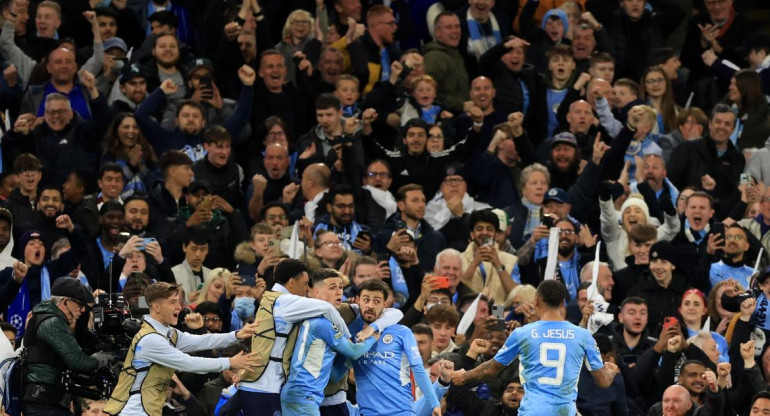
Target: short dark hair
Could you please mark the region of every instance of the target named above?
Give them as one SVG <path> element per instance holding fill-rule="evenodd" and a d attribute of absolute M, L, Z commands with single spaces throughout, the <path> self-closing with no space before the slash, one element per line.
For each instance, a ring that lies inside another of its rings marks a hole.
<path fill-rule="evenodd" d="M 563 44 L 559 44 L 552 47 L 546 52 L 546 56 L 548 60 L 553 58 L 559 56 L 567 57 L 574 60 L 574 53 L 571 47 Z"/>
<path fill-rule="evenodd" d="M 665 64 L 668 60 L 677 56 L 676 50 L 668 47 L 663 47 L 655 49 L 649 54 L 648 59 L 648 66 L 659 66 Z"/>
<path fill-rule="evenodd" d="M 201 227 L 190 227 L 185 230 L 182 243 L 184 247 L 192 242 L 198 245 L 202 245 L 209 244 L 208 232 L 205 228 Z"/>
<path fill-rule="evenodd" d="M 42 171 L 43 167 L 42 163 L 39 158 L 34 155 L 30 153 L 22 153 L 15 158 L 13 165 L 13 172 L 18 174 L 24 171 Z"/>
<path fill-rule="evenodd" d="M 437 26 L 441 18 L 446 17 L 458 17 L 459 20 L 459 17 L 455 12 L 446 10 L 441 12 L 434 18 L 434 27 Z"/>
<path fill-rule="evenodd" d="M 39 202 L 40 198 L 45 191 L 49 191 L 52 190 L 58 192 L 61 198 L 62 197 L 63 199 L 63 192 L 60 187 L 52 184 L 48 184 L 38 188 L 38 191 L 36 197 L 36 201 Z"/>
<path fill-rule="evenodd" d="M 621 311 L 623 309 L 625 305 L 629 304 L 636 305 L 647 305 L 647 303 L 645 299 L 637 296 L 626 297 L 621 303 L 620 306 Z"/>
<path fill-rule="evenodd" d="M 332 187 L 327 196 L 327 202 L 333 204 L 336 196 L 341 195 L 355 195 L 354 189 L 351 185 L 345 184 L 337 184 Z"/>
<path fill-rule="evenodd" d="M 288 217 L 289 211 L 289 209 L 287 205 L 279 201 L 272 201 L 264 205 L 260 211 L 260 218 L 264 218 L 267 211 L 267 210 L 272 208 L 277 207 L 281 208 L 285 213 Z"/>
<path fill-rule="evenodd" d="M 754 395 L 751 401 L 752 406 L 757 400 L 761 399 L 765 399 L 770 400 L 770 391 L 765 390 L 759 392 Z"/>
<path fill-rule="evenodd" d="M 614 82 L 613 86 L 618 87 L 624 87 L 628 89 L 632 93 L 639 98 L 640 92 L 640 87 L 637 82 L 630 78 L 621 78 Z"/>
<path fill-rule="evenodd" d="M 232 142 L 232 137 L 227 129 L 220 125 L 214 125 L 204 130 L 203 136 L 205 144 L 214 144 L 222 142 Z"/>
<path fill-rule="evenodd" d="M 687 366 L 694 365 L 699 365 L 708 368 L 702 361 L 694 359 L 692 359 L 684 362 L 679 366 L 680 374 Z"/>
<path fill-rule="evenodd" d="M 492 224 L 496 229 L 500 229 L 499 219 L 497 215 L 490 209 L 480 209 L 472 212 L 469 217 L 469 229 L 472 231 L 477 223 L 482 222 Z"/>
<path fill-rule="evenodd" d="M 148 305 L 151 305 L 157 301 L 162 299 L 166 299 L 172 296 L 172 295 L 180 293 L 182 289 L 181 285 L 164 282 L 158 282 L 152 284 L 146 289 L 145 294 L 145 300 Z"/>
<path fill-rule="evenodd" d="M 704 198 L 708 200 L 711 207 L 713 208 L 714 204 L 714 199 L 709 193 L 702 191 L 696 191 L 687 197 L 687 204 L 689 204 L 689 200 L 693 198 L 694 197 Z"/>
<path fill-rule="evenodd" d="M 121 166 L 114 162 L 107 162 L 99 169 L 98 178 L 99 179 L 101 180 L 106 172 L 120 173 L 122 176 L 123 172 Z"/>
<path fill-rule="evenodd" d="M 419 323 L 414 325 L 410 328 L 415 335 L 420 334 L 430 336 L 428 337 L 433 338 L 433 334 L 431 329 L 427 324 L 423 323 Z"/>
<path fill-rule="evenodd" d="M 176 15 L 172 11 L 168 10 L 164 10 L 162 11 L 158 11 L 149 16 L 148 20 L 150 23 L 157 22 L 161 25 L 167 25 L 176 29 L 178 28 L 178 21 Z"/>
<path fill-rule="evenodd" d="M 314 272 L 313 271 L 311 282 L 312 280 L 312 286 L 321 283 L 325 280 L 329 278 L 343 278 L 341 273 L 335 269 L 327 268 L 322 268 Z"/>
<path fill-rule="evenodd" d="M 628 234 L 630 240 L 637 244 L 641 244 L 652 240 L 657 242 L 657 228 L 649 223 L 645 223 L 643 224 L 637 224 L 632 227 Z"/>
<path fill-rule="evenodd" d="M 280 262 L 275 266 L 273 276 L 275 282 L 284 285 L 291 279 L 298 277 L 300 275 L 309 271 L 306 265 L 301 261 L 293 259 L 287 259 Z"/>
<path fill-rule="evenodd" d="M 205 115 L 206 113 L 205 109 L 201 103 L 194 101 L 190 99 L 186 99 L 180 101 L 178 105 L 176 113 L 176 117 L 178 117 L 182 110 L 186 107 L 192 107 L 197 109 L 200 111 L 201 115 Z"/>
<path fill-rule="evenodd" d="M 0 322 L 0 330 L 4 331 L 3 332 L 7 331 L 11 331 L 15 333 L 16 335 L 17 331 L 17 330 L 11 323 L 2 321 L 4 322 Z"/>
<path fill-rule="evenodd" d="M 710 120 L 713 120 L 716 115 L 719 114 L 730 113 L 734 115 L 734 119 L 733 126 L 734 126 L 737 120 L 737 115 L 735 111 L 731 107 L 726 104 L 722 103 L 717 103 L 713 108 L 711 114 Z"/>
<path fill-rule="evenodd" d="M 407 184 L 400 187 L 397 191 L 396 196 L 396 200 L 399 202 L 405 201 L 407 193 L 414 191 L 419 191 L 424 192 L 422 185 L 411 183 L 413 184 Z"/>
<path fill-rule="evenodd" d="M 168 169 L 173 166 L 178 166 L 185 165 L 192 166 L 193 163 L 189 156 L 183 152 L 179 150 L 169 150 L 161 155 L 158 164 L 165 179 Z"/>
<path fill-rule="evenodd" d="M 377 279 L 369 279 L 361 284 L 359 287 L 359 293 L 362 293 L 364 290 L 369 291 L 379 291 L 383 293 L 383 300 L 388 300 L 388 295 L 391 290 L 387 284 L 381 280 Z"/>
<path fill-rule="evenodd" d="M 605 52 L 600 52 L 593 55 L 589 58 L 589 67 L 592 67 L 597 64 L 602 63 L 615 63 L 615 59 L 609 53 Z M 613 80 L 605 80 L 610 82 Z"/>
<path fill-rule="evenodd" d="M 536 292 L 537 296 L 550 308 L 557 308 L 564 305 L 564 303 L 568 295 L 564 284 L 556 280 L 545 280 L 538 285 Z"/>
<path fill-rule="evenodd" d="M 199 315 L 204 315 L 208 313 L 213 313 L 217 315 L 222 319 L 224 319 L 224 315 L 222 310 L 218 303 L 209 301 L 205 301 L 198 304 L 195 309 L 195 312 L 201 314 Z"/>
<path fill-rule="evenodd" d="M 77 185 L 83 188 L 84 195 L 89 195 L 95 192 L 96 186 L 96 181 L 92 173 L 84 169 L 75 169 L 68 173 L 74 177 Z"/>
<path fill-rule="evenodd" d="M 318 96 L 315 101 L 315 109 L 318 110 L 332 109 L 336 111 L 341 111 L 341 102 L 338 97 L 333 94 L 329 93 L 325 93 Z"/>
<path fill-rule="evenodd" d="M 108 17 L 112 18 L 116 20 L 118 19 L 118 14 L 116 10 L 111 7 L 98 7 L 94 9 L 94 11 L 97 17 Z"/>

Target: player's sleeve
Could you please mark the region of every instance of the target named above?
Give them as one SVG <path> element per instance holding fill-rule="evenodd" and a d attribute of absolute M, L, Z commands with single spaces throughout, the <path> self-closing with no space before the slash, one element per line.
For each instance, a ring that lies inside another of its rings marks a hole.
<path fill-rule="evenodd" d="M 510 334 L 502 348 L 500 348 L 494 357 L 496 361 L 504 366 L 508 366 L 519 354 L 520 350 L 519 341 L 520 343 L 519 336 L 523 331 L 517 329 Z"/>
<path fill-rule="evenodd" d="M 371 348 L 375 341 L 374 337 L 367 338 L 364 342 L 356 344 L 347 339 L 337 327 L 326 319 L 319 319 L 314 322 L 315 328 L 315 333 L 333 350 L 341 354 L 354 360 L 358 358 Z"/>
<path fill-rule="evenodd" d="M 414 410 L 416 416 L 431 416 L 433 407 L 429 407 L 429 403 L 424 395 L 414 403 Z M 440 383 L 439 378 L 432 385 L 437 398 L 444 396 L 449 388 L 449 385 L 445 386 Z"/>
<path fill-rule="evenodd" d="M 436 395 L 427 373 L 424 368 L 423 362 L 413 334 L 410 330 L 405 330 L 400 333 L 402 341 L 403 352 L 407 357 L 415 382 L 423 393 L 428 405 L 431 409 L 441 406 Z"/>
<path fill-rule="evenodd" d="M 587 369 L 590 371 L 595 371 L 604 367 L 604 364 L 595 340 L 591 334 L 586 330 L 581 328 L 582 337 L 583 337 L 582 345 L 585 352 L 585 358 Z"/>
<path fill-rule="evenodd" d="M 400 322 L 404 315 L 402 311 L 398 309 L 390 308 L 385 308 L 380 318 L 371 324 L 378 332 L 382 332 L 387 328 Z"/>

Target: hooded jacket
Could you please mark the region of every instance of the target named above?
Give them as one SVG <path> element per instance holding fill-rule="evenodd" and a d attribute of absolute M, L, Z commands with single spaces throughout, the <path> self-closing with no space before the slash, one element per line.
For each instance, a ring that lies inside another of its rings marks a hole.
<path fill-rule="evenodd" d="M 434 41 L 424 45 L 423 52 L 425 73 L 429 75 L 436 81 L 438 88 L 436 99 L 444 103 L 449 111 L 457 113 L 462 110 L 464 102 L 470 100 L 469 91 L 470 80 L 465 65 L 464 59 L 458 48 L 453 48 Z"/>

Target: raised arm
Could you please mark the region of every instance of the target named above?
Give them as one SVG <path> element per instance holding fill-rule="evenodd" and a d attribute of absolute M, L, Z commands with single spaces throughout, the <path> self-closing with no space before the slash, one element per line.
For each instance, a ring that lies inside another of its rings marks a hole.
<path fill-rule="evenodd" d="M 607 388 L 611 386 L 615 377 L 619 372 L 618 366 L 613 363 L 605 362 L 603 367 L 599 369 L 590 372 L 599 387 L 603 388 Z"/>

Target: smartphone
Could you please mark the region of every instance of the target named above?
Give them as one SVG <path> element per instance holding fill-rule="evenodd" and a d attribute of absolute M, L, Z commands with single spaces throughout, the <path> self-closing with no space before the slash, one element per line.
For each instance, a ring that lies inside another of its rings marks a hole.
<path fill-rule="evenodd" d="M 623 364 L 627 365 L 636 364 L 637 362 L 638 357 L 636 355 L 628 354 L 623 356 L 622 355 L 622 360 Z"/>
<path fill-rule="evenodd" d="M 675 317 L 665 317 L 663 323 L 663 329 L 665 330 L 669 328 L 678 324 L 678 319 Z"/>
<path fill-rule="evenodd" d="M 269 241 L 267 255 L 270 256 L 279 256 L 280 254 L 280 242 L 278 239 L 272 238 Z"/>
<path fill-rule="evenodd" d="M 212 81 L 211 76 L 205 75 L 200 77 L 199 85 L 199 89 L 206 90 L 202 93 L 201 97 L 205 99 L 211 99 L 213 96 L 213 92 Z"/>
<path fill-rule="evenodd" d="M 751 184 L 751 175 L 746 173 L 742 173 L 741 175 L 740 173 L 740 183 L 741 185 L 746 184 Z"/>
<path fill-rule="evenodd" d="M 549 229 L 553 227 L 555 222 L 554 217 L 550 214 L 543 214 L 542 224 L 548 227 Z"/>
<path fill-rule="evenodd" d="M 387 262 L 391 259 L 390 258 L 389 254 L 385 253 L 378 253 L 377 256 L 377 262 L 378 264 L 382 262 Z"/>
<path fill-rule="evenodd" d="M 135 271 L 136 272 L 131 272 L 129 276 L 128 281 L 135 281 L 141 286 L 143 282 L 144 278 L 144 273 Z"/>
<path fill-rule="evenodd" d="M 434 278 L 437 283 L 437 288 L 442 289 L 449 289 L 450 285 L 449 282 L 449 278 L 445 276 L 434 276 Z"/>
<path fill-rule="evenodd" d="M 365 237 L 369 239 L 370 242 L 372 239 L 372 234 L 370 231 L 366 230 L 362 230 L 357 233 L 356 238 L 361 237 Z"/>
<path fill-rule="evenodd" d="M 207 210 L 211 210 L 213 204 L 213 200 L 210 196 L 206 196 L 201 199 L 199 203 L 199 208 Z"/>
<path fill-rule="evenodd" d="M 242 282 L 241 284 L 245 286 L 256 286 L 256 278 L 257 268 L 251 265 L 247 265 L 239 264 L 237 267 L 237 271 L 240 278 Z"/>
<path fill-rule="evenodd" d="M 142 242 L 139 246 L 139 250 L 145 250 L 147 244 L 158 241 L 154 238 L 150 237 L 148 238 L 144 238 L 143 237 Z"/>
<path fill-rule="evenodd" d="M 711 230 L 712 234 L 718 234 L 720 235 L 722 239 L 724 239 L 725 233 L 725 227 L 724 223 L 720 222 L 715 222 L 712 227 Z"/>
<path fill-rule="evenodd" d="M 501 320 L 504 318 L 504 305 L 502 304 L 494 304 L 492 307 L 492 316 Z"/>
<path fill-rule="evenodd" d="M 120 232 L 118 236 L 118 243 L 120 244 L 124 244 L 128 241 L 131 236 L 131 234 L 127 232 Z"/>
<path fill-rule="evenodd" d="M 502 319 L 496 319 L 494 322 L 489 325 L 488 324 L 487 330 L 491 331 L 502 332 L 506 331 L 505 321 Z"/>

